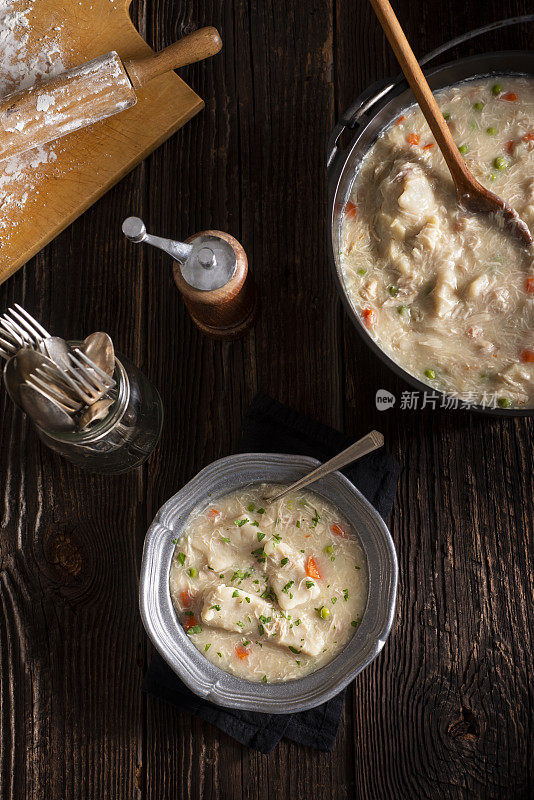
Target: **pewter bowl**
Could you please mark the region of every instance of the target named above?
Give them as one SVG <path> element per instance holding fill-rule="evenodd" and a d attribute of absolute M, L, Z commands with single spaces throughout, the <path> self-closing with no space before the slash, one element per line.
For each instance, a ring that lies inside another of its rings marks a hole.
<path fill-rule="evenodd" d="M 272 483 L 292 483 L 320 463 L 314 459 L 302 456 L 252 453 L 235 455 L 216 461 L 203 470 L 162 506 L 149 529 L 144 544 L 140 580 L 140 609 L 144 626 L 153 644 L 181 680 L 196 694 L 220 706 L 280 714 L 303 711 L 324 703 L 338 693 L 379 654 L 390 631 L 395 608 L 397 580 L 397 557 L 391 536 L 381 517 L 349 480 L 339 472 L 332 473 L 312 486 L 312 490 L 333 503 L 352 524 L 359 537 L 367 558 L 369 575 L 369 589 L 367 605 L 361 624 L 343 651 L 325 666 L 304 678 L 269 684 L 251 682 L 224 672 L 206 659 L 192 643 L 179 622 L 172 604 L 169 586 L 169 573 L 174 547 L 172 539 L 180 537 L 191 511 L 248 484 L 266 481 Z"/>

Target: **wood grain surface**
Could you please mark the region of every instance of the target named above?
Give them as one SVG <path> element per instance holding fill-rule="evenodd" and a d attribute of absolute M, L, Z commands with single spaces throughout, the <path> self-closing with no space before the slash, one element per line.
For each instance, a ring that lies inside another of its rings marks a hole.
<path fill-rule="evenodd" d="M 194 800 L 357 800 L 431 798 L 531 798 L 534 794 L 533 419 L 497 420 L 437 410 L 375 412 L 374 395 L 379 386 L 399 395 L 405 387 L 363 345 L 343 311 L 327 264 L 325 142 L 337 116 L 374 79 L 397 72 L 394 58 L 365 0 L 303 0 L 299 3 L 198 0 L 139 0 L 133 9 L 136 25 L 156 49 L 197 27 L 212 24 L 220 30 L 225 46 L 219 57 L 184 70 L 184 78 L 207 103 L 204 110 L 0 288 L 0 308 L 19 300 L 58 335 L 81 336 L 104 328 L 161 390 L 166 412 L 162 441 L 148 465 L 133 474 L 112 479 L 85 475 L 42 447 L 24 420 L 0 391 L 1 532 L 0 541 L 0 797 L 4 800 Z M 377 426 L 403 467 L 391 525 L 400 564 L 399 599 L 393 632 L 380 657 L 351 685 L 335 750 L 329 755 L 284 742 L 268 757 L 246 749 L 213 728 L 139 692 L 150 651 L 137 611 L 137 582 L 144 533 L 158 506 L 203 466 L 235 448 L 245 408 L 258 389 L 356 437 Z M 129 244 L 119 233 L 123 217 L 136 213 L 161 235 L 184 237 L 207 227 L 228 231 L 244 244 L 264 307 L 253 333 L 233 344 L 210 341 L 195 328 L 173 283 L 171 264 L 161 253 Z M 529 10 L 530 0 L 452 0 L 448 3 L 396 0 L 395 8 L 417 55 L 478 24 Z M 532 45 L 532 29 L 512 29 L 464 47 L 455 55 Z"/>

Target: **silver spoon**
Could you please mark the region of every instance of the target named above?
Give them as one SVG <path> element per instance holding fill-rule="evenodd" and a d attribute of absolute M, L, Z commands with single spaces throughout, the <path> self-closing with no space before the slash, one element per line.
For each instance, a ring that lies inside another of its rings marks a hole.
<path fill-rule="evenodd" d="M 340 469 L 357 460 L 367 454 L 381 447 L 384 443 L 384 436 L 379 432 L 374 430 L 328 461 L 318 467 L 282 491 L 270 497 L 265 498 L 266 504 L 271 504 L 280 499 L 290 492 L 304 487 L 324 477 L 332 472 Z"/>
<path fill-rule="evenodd" d="M 111 377 L 115 369 L 115 359 L 114 346 L 111 338 L 107 333 L 101 332 L 96 332 L 89 335 L 84 341 L 80 349 L 88 357 L 99 367 Z"/>
<path fill-rule="evenodd" d="M 38 388 L 33 387 L 23 383 L 19 388 L 20 397 L 23 410 L 27 413 L 38 426 L 46 431 L 56 431 L 61 432 L 70 431 L 75 429 L 75 423 L 70 414 L 65 411 L 52 399 L 43 395 Z"/>
<path fill-rule="evenodd" d="M 33 372 L 44 364 L 53 366 L 51 360 L 37 351 L 29 349 L 21 349 L 7 361 L 4 370 L 4 382 L 9 395 L 13 402 L 20 408 L 22 407 L 19 391 L 20 387 Z"/>
<path fill-rule="evenodd" d="M 85 408 L 87 409 L 80 415 L 78 426 L 79 430 L 83 430 L 93 423 L 104 418 L 106 416 L 111 405 L 115 402 L 113 398 L 104 398 Z"/>

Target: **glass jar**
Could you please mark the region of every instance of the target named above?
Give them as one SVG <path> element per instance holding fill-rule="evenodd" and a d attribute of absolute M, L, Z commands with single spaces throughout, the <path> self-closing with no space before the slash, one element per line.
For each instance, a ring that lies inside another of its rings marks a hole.
<path fill-rule="evenodd" d="M 158 391 L 138 369 L 123 356 L 116 355 L 114 378 L 117 384 L 117 397 L 104 419 L 97 421 L 84 431 L 52 432 L 35 425 L 39 438 L 50 448 L 82 469 L 101 474 L 118 474 L 134 469 L 143 463 L 153 451 L 160 437 L 163 420 L 163 405 Z"/>

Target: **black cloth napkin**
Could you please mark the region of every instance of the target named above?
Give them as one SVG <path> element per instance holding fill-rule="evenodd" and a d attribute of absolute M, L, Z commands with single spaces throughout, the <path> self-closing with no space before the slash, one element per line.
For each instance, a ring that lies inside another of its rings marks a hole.
<path fill-rule="evenodd" d="M 168 702 L 214 725 L 241 743 L 265 753 L 270 752 L 283 737 L 319 750 L 331 750 L 334 744 L 343 710 L 345 690 L 326 703 L 309 711 L 286 715 L 277 715 L 221 708 L 198 697 L 185 686 L 158 653 L 154 653 L 142 687 L 143 691 Z M 279 452 L 306 455 L 325 461 L 348 446 L 353 441 L 339 432 L 306 417 L 266 396 L 258 396 L 246 412 L 238 452 Z M 393 504 L 399 471 L 398 463 L 382 447 L 342 471 L 385 519 L 389 516 Z"/>

